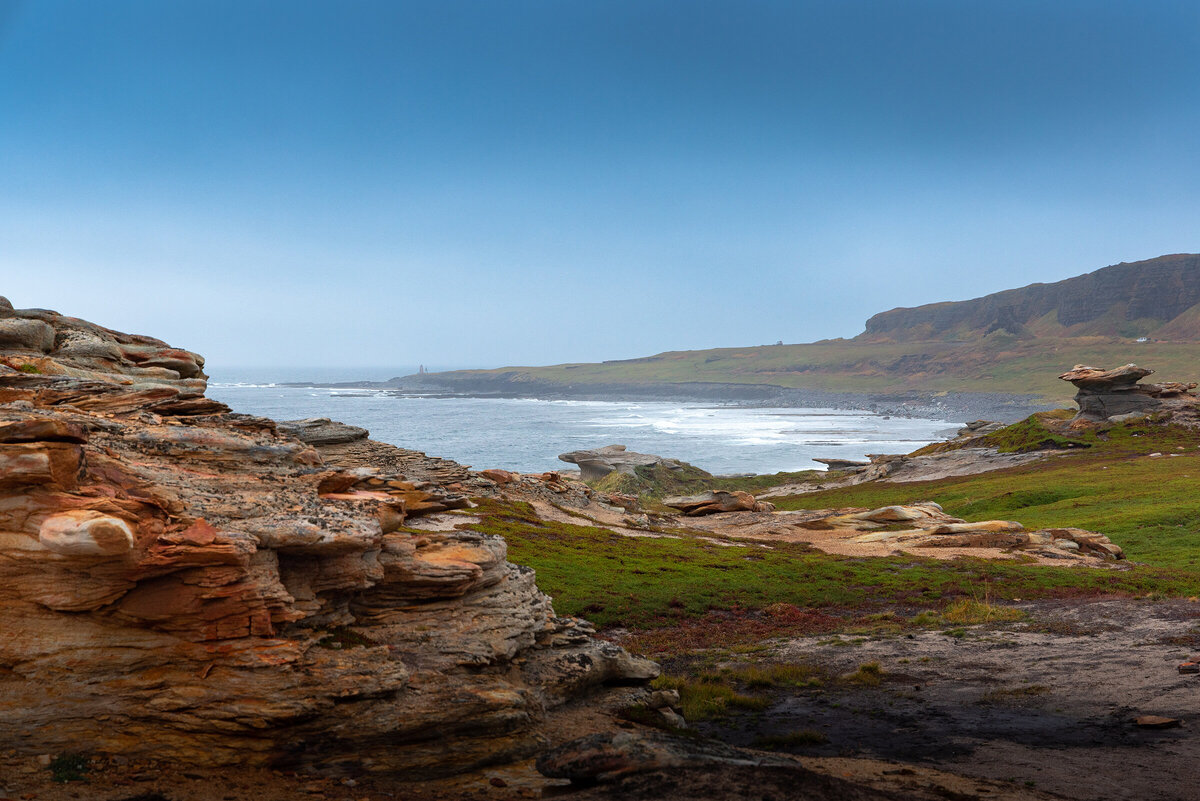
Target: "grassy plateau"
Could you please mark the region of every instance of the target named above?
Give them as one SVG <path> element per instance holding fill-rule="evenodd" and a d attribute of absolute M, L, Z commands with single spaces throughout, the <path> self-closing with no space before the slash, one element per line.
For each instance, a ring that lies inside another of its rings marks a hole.
<path fill-rule="evenodd" d="M 1129 560 L 1119 569 L 1040 565 L 1027 560 L 935 559 L 907 556 L 856 558 L 828 555 L 803 544 L 719 543 L 675 529 L 659 530 L 660 537 L 628 538 L 599 527 L 541 520 L 526 504 L 484 500 L 476 530 L 506 538 L 510 560 L 536 568 L 539 585 L 554 598 L 558 613 L 583 616 L 606 628 L 622 627 L 638 631 L 642 648 L 676 651 L 716 644 L 731 645 L 791 633 L 886 627 L 955 622 L 943 615 L 955 604 L 981 600 L 982 591 L 998 600 L 1101 596 L 1200 597 L 1200 492 L 1200 433 L 1150 420 L 1065 435 L 1045 459 L 1015 468 L 972 476 L 906 484 L 869 483 L 773 499 L 781 510 L 880 506 L 933 500 L 949 513 L 968 520 L 1011 519 L 1031 528 L 1078 527 L 1103 532 L 1124 549 Z M 1044 439 L 1055 412 L 994 434 L 996 444 L 1015 450 Z M 796 477 L 782 474 L 775 483 L 791 482 Z M 736 480 L 714 481 L 714 486 L 736 485 Z"/>

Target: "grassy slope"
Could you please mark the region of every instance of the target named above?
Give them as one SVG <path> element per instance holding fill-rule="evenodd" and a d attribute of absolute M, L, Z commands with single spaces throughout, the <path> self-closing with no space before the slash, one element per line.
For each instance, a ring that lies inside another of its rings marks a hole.
<path fill-rule="evenodd" d="M 640 359 L 604 363 L 511 368 L 486 371 L 461 371 L 458 375 L 516 374 L 522 379 L 577 385 L 608 383 L 705 382 L 770 384 L 784 387 L 848 392 L 978 392 L 1032 394 L 1056 400 L 1068 399 L 1075 390 L 1055 377 L 1079 362 L 1111 368 L 1132 361 L 1155 368 L 1159 376 L 1169 380 L 1192 380 L 1200 357 L 1200 343 L 1181 342 L 1141 343 L 1109 338 L 1039 339 L 1018 340 L 994 335 L 982 341 L 966 343 L 936 342 L 872 342 L 853 340 L 832 340 L 809 344 L 671 352 Z"/>
<path fill-rule="evenodd" d="M 1200 435 L 1177 428 L 1138 422 L 1083 436 L 1092 446 L 1019 468 L 976 476 L 907 484 L 868 484 L 778 500 L 782 509 L 869 506 L 936 500 L 951 513 L 970 520 L 1015 519 L 1030 527 L 1076 526 L 1104 532 L 1125 549 L 1130 560 L 1141 563 L 1126 571 L 1032 565 L 1021 561 L 937 560 L 914 557 L 850 558 L 827 555 L 800 545 L 735 548 L 689 537 L 630 539 L 596 527 L 540 521 L 522 504 L 483 503 L 478 530 L 507 538 L 510 560 L 537 568 L 539 585 L 554 597 L 559 613 L 583 615 L 604 626 L 671 627 L 698 621 L 712 610 L 770 610 L 772 605 L 868 611 L 895 605 L 939 606 L 954 598 L 979 596 L 983 587 L 1000 599 L 1112 593 L 1135 595 L 1154 593 L 1186 597 L 1200 595 L 1200 495 L 1194 491 L 1200 475 Z M 1150 457 L 1151 452 L 1176 453 L 1180 456 Z"/>
<path fill-rule="evenodd" d="M 1169 428 L 1156 430 L 1154 426 L 1121 426 L 1109 442 L 1095 443 L 1092 448 L 1051 457 L 1048 461 L 981 475 L 905 484 L 872 483 L 778 500 L 780 509 L 823 508 L 833 506 L 880 506 L 928 499 L 940 503 L 948 513 L 973 520 L 990 518 L 1017 519 L 1028 527 L 1077 527 L 1100 531 L 1122 547 L 1131 560 L 1158 566 L 1194 569 L 1200 562 L 1200 493 L 1195 492 L 1200 476 L 1200 442 L 1195 435 Z M 1177 456 L 1150 457 L 1153 451 Z"/>

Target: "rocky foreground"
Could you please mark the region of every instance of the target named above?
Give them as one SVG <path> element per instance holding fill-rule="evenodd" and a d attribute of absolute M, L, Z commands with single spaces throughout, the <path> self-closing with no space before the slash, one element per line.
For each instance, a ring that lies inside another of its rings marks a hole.
<path fill-rule="evenodd" d="M 466 504 L 465 469 L 357 437 L 332 443 L 263 418 L 238 414 L 205 396 L 204 359 L 153 338 L 127 335 L 45 310 L 17 310 L 0 300 L 0 657 L 0 751 L 29 755 L 79 752 L 164 760 L 195 767 L 273 765 L 415 777 L 448 774 L 531 755 L 543 745 L 546 716 L 609 684 L 638 684 L 658 675 L 658 666 L 594 638 L 587 623 L 557 616 L 529 570 L 508 563 L 503 539 L 470 532 L 409 530 L 413 518 Z"/>
<path fill-rule="evenodd" d="M 801 789 L 811 798 L 1042 797 L 1001 783 L 864 763 L 814 771 L 794 758 L 655 732 L 684 728 L 675 691 L 645 687 L 659 666 L 596 637 L 589 623 L 557 616 L 530 569 L 510 564 L 505 539 L 477 530 L 490 505 L 632 538 L 690 538 L 750 554 L 793 542 L 852 557 L 899 553 L 1065 562 L 1105 570 L 1121 566 L 1122 551 L 1101 534 L 1073 528 L 1027 530 L 1016 521 L 961 521 L 934 504 L 780 512 L 745 491 L 710 490 L 648 504 L 637 495 L 603 491 L 558 473 L 521 475 L 501 470 L 474 472 L 453 462 L 373 441 L 365 430 L 319 418 L 283 422 L 237 413 L 205 396 L 204 360 L 197 354 L 44 310 L 16 310 L 0 298 L 0 626 L 0 797 L 76 798 L 49 780 L 75 768 L 91 770 L 93 796 L 106 799 L 367 798 L 393 797 L 398 782 L 460 775 L 459 784 L 404 785 L 411 798 L 480 792 L 527 798 L 568 782 L 612 781 L 575 798 L 754 798 Z M 1195 409 L 1192 385 L 1136 385 L 1147 372 L 1128 366 L 1112 372 L 1079 366 L 1070 376 L 1081 388 L 1081 419 L 1134 405 L 1138 415 Z M 836 481 L 855 482 L 1008 466 L 994 448 L 975 448 L 999 430 L 977 425 L 938 453 L 843 466 Z M 640 480 L 656 469 L 661 487 L 714 478 L 683 464 L 613 448 L 570 455 L 599 485 L 607 477 Z M 631 709 L 641 709 L 647 719 L 619 720 Z"/>

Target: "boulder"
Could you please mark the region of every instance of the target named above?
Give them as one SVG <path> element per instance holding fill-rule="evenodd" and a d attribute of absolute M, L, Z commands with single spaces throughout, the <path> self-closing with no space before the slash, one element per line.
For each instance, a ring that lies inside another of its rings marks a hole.
<path fill-rule="evenodd" d="M 333 421 L 328 418 L 319 417 L 296 420 L 279 421 L 277 425 L 280 430 L 310 445 L 317 446 L 341 444 L 367 438 L 370 432 L 366 429 Z"/>
<path fill-rule="evenodd" d="M 680 496 L 663 498 L 664 505 L 677 509 L 689 516 L 697 516 L 724 512 L 747 511 L 773 511 L 775 507 L 771 504 L 757 502 L 753 496 L 743 491 L 724 491 L 716 490 L 689 496 Z"/>
<path fill-rule="evenodd" d="M 1079 365 L 1058 377 L 1074 384 L 1077 389 L 1075 400 L 1080 408 L 1075 420 L 1102 421 L 1116 418 L 1129 419 L 1173 406 L 1165 400 L 1188 397 L 1198 384 L 1192 383 L 1167 382 L 1159 385 L 1137 383 L 1154 371 L 1132 364 L 1127 364 L 1111 370 Z"/>
<path fill-rule="evenodd" d="M 505 486 L 519 479 L 519 474 L 501 469 L 486 469 L 479 472 L 480 475 L 500 486 Z"/>
<path fill-rule="evenodd" d="M 596 481 L 613 472 L 635 475 L 635 468 L 661 466 L 671 470 L 683 469 L 678 461 L 658 456 L 627 451 L 626 446 L 617 444 L 595 449 L 581 450 L 559 455 L 559 460 L 579 466 L 583 481 Z"/>
<path fill-rule="evenodd" d="M 0 319 L 0 350 L 31 351 L 41 354 L 50 352 L 54 345 L 55 332 L 52 326 L 39 320 L 10 318 Z"/>
<path fill-rule="evenodd" d="M 1124 559 L 1122 549 L 1102 534 L 1077 528 L 1064 528 L 1027 531 L 1019 522 L 998 520 L 969 522 L 947 515 L 937 503 L 926 502 L 903 506 L 891 506 L 859 511 L 829 511 L 818 514 L 798 524 L 802 528 L 821 531 L 866 532 L 848 537 L 849 542 L 868 544 L 893 544 L 909 548 L 1000 548 L 1008 550 L 1040 551 L 1061 557 L 1082 555 L 1111 560 Z M 904 524 L 904 528 L 896 529 L 897 524 Z"/>
<path fill-rule="evenodd" d="M 820 463 L 825 464 L 829 470 L 834 471 L 852 470 L 868 467 L 872 462 L 867 461 L 834 458 L 814 458 L 813 461 Z"/>

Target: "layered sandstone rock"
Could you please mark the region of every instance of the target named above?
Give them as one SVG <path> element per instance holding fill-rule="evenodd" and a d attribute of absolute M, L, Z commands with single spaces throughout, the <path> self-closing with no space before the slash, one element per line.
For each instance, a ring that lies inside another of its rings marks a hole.
<path fill-rule="evenodd" d="M 360 438 L 328 446 L 381 457 L 340 466 L 267 419 L 239 414 L 204 396 L 203 359 L 150 338 L 129 336 L 47 311 L 12 311 L 5 301 L 0 310 L 0 402 L 0 682 L 0 747 L 34 754 L 82 751 L 173 759 L 188 765 L 293 764 L 417 775 L 449 773 L 530 754 L 543 742 L 537 726 L 548 710 L 606 683 L 639 682 L 657 675 L 657 666 L 595 639 L 585 622 L 557 618 L 529 569 L 508 564 L 502 538 L 459 530 L 415 532 L 403 525 L 414 516 L 466 505 L 463 489 L 436 477 L 466 478 L 466 469 Z"/>
<path fill-rule="evenodd" d="M 848 542 L 866 544 L 876 543 L 903 546 L 907 548 L 994 548 L 1029 551 L 1057 558 L 1068 558 L 1081 554 L 1108 560 L 1124 559 L 1123 550 L 1102 534 L 1075 528 L 1063 528 L 1028 531 L 1019 522 L 999 520 L 969 522 L 947 515 L 937 503 L 926 502 L 904 506 L 890 506 L 854 512 L 830 513 L 812 517 L 799 524 L 802 528 L 825 531 L 867 532 L 848 537 Z"/>
<path fill-rule="evenodd" d="M 1100 421 L 1128 415 L 1144 414 L 1176 408 L 1182 405 L 1190 405 L 1195 399 L 1190 393 L 1197 387 L 1196 383 L 1169 382 L 1161 384 L 1139 384 L 1141 380 L 1155 371 L 1130 364 L 1109 370 L 1078 364 L 1058 378 L 1073 383 L 1078 390 L 1075 399 L 1079 407 L 1078 420 Z"/>
<path fill-rule="evenodd" d="M 723 512 L 748 511 L 769 512 L 774 510 L 774 505 L 764 502 L 759 502 L 751 495 L 743 491 L 726 491 L 716 490 L 689 496 L 668 497 L 663 499 L 663 505 L 679 510 L 686 516 L 692 517 Z"/>
<path fill-rule="evenodd" d="M 637 467 L 661 467 L 669 470 L 678 471 L 683 469 L 683 465 L 679 461 L 650 454 L 644 454 L 628 451 L 625 446 L 617 444 L 600 448 L 576 451 L 559 455 L 559 459 L 567 463 L 578 464 L 584 481 L 596 481 L 613 472 L 619 472 L 633 476 Z"/>

